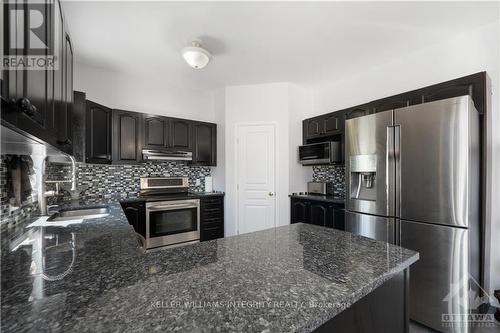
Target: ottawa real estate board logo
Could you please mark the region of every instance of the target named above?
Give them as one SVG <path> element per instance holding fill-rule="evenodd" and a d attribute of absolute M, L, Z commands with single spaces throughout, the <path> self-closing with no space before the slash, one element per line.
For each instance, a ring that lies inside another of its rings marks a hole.
<path fill-rule="evenodd" d="M 3 38 L 4 42 L 3 47 L 2 69 L 9 70 L 38 70 L 57 69 L 58 63 L 57 58 L 54 54 L 54 49 L 60 49 L 58 44 L 62 42 L 61 38 L 54 38 L 57 31 L 62 31 L 61 21 L 54 17 L 54 6 L 57 2 L 48 3 L 46 0 L 35 0 L 21 1 L 3 0 Z M 51 24 L 50 18 L 53 18 L 54 25 Z"/>

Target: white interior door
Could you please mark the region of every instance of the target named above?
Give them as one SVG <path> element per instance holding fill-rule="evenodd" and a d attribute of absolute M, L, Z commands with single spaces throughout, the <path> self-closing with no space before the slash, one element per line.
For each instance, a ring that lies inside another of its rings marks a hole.
<path fill-rule="evenodd" d="M 262 124 L 256 125 L 242 124 L 237 126 L 237 162 L 238 210 L 238 234 L 262 230 L 275 227 L 276 206 L 275 199 L 275 128 L 274 124 Z"/>

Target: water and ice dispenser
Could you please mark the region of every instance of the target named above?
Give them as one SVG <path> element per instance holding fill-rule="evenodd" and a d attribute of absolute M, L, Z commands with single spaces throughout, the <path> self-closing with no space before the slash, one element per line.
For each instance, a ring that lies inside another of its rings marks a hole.
<path fill-rule="evenodd" d="M 376 201 L 377 185 L 376 172 L 377 160 L 377 155 L 372 154 L 370 155 L 354 155 L 350 156 L 350 190 L 350 198 L 353 199 Z"/>

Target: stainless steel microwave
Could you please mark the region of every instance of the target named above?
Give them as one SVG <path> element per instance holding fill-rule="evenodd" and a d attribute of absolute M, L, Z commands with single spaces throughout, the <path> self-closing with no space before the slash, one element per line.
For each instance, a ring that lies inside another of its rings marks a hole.
<path fill-rule="evenodd" d="M 332 141 L 327 142 L 317 143 L 299 146 L 299 160 L 301 164 L 306 165 L 335 164 L 342 163 L 342 148 L 340 142 Z"/>

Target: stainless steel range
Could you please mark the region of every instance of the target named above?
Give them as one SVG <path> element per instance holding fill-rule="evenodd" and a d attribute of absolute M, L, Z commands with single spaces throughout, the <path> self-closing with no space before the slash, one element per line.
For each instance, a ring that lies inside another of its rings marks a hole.
<path fill-rule="evenodd" d="M 146 249 L 150 249 L 158 247 L 197 241 L 200 239 L 200 201 L 196 198 L 190 198 L 189 191 L 188 177 L 141 177 L 140 182 L 140 192 L 142 196 L 147 198 L 146 207 L 146 218 L 145 245 Z"/>

